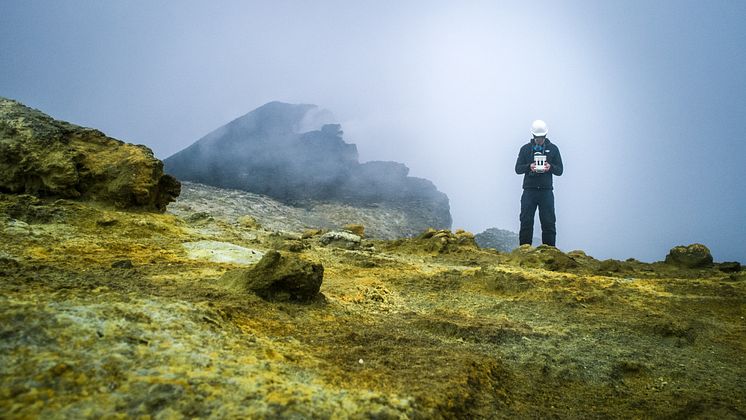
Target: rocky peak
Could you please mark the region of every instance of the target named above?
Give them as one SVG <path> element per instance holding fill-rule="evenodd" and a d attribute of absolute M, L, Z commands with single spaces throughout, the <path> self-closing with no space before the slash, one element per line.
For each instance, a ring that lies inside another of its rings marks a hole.
<path fill-rule="evenodd" d="M 305 115 L 312 109 L 316 108 L 316 105 L 300 104 L 289 104 L 276 101 L 265 104 L 253 111 L 248 113 L 228 124 L 245 131 L 256 131 L 265 133 L 286 134 L 299 132 L 301 124 Z"/>
<path fill-rule="evenodd" d="M 375 162 L 359 163 L 357 147 L 344 141 L 341 125 L 329 123 L 331 114 L 313 105 L 295 105 L 278 102 L 271 102 L 217 129 L 188 147 L 165 160 L 166 171 L 184 181 L 191 181 L 223 188 L 232 188 L 269 196 L 287 203 L 295 203 L 313 200 L 324 200 L 356 205 L 370 206 L 386 203 L 405 208 L 416 202 L 418 207 L 427 209 L 425 219 L 435 228 L 450 228 L 451 222 L 448 198 L 428 180 L 408 176 L 409 169 L 404 164 L 393 162 Z M 422 218 L 422 213 L 418 212 L 414 217 Z M 421 226 L 421 220 L 412 222 Z"/>

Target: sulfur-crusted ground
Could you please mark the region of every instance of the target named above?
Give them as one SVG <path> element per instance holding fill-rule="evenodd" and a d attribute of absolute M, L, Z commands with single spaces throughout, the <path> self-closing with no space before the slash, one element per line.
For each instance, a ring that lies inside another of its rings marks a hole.
<path fill-rule="evenodd" d="M 237 214 L 251 214 L 250 208 L 221 217 L 125 212 L 67 200 L 42 200 L 27 196 L 0 194 L 0 418 L 129 418 L 133 417 L 294 418 L 581 418 L 744 418 L 746 410 L 746 275 L 717 269 L 685 270 L 662 264 L 594 260 L 580 252 L 566 254 L 547 247 L 521 249 L 509 254 L 477 249 L 462 235 L 391 241 L 364 241 L 357 250 L 322 246 L 317 237 L 274 233 L 237 219 Z M 273 247 L 324 264 L 324 281 L 319 298 L 306 304 L 270 302 L 223 287 L 218 280 L 225 271 L 245 266 Z"/>

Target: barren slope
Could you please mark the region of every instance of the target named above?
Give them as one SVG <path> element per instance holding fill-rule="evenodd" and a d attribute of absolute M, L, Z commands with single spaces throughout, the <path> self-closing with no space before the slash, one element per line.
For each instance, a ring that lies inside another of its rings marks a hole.
<path fill-rule="evenodd" d="M 127 212 L 66 200 L 41 200 L 28 196 L 0 195 L 0 412 L 3 417 L 130 417 L 147 414 L 160 418 L 199 417 L 298 417 L 412 418 L 662 417 L 743 418 L 746 414 L 746 284 L 743 273 L 725 273 L 716 269 L 684 270 L 661 264 L 599 262 L 579 252 L 564 254 L 552 248 L 521 249 L 512 254 L 483 251 L 469 244 L 468 235 L 441 234 L 431 238 L 388 241 L 366 241 L 354 250 L 322 246 L 317 237 L 306 238 L 243 225 L 230 218 Z M 218 279 L 227 270 L 242 267 L 240 253 L 263 252 L 273 248 L 296 250 L 302 257 L 323 263 L 326 273 L 319 298 L 308 304 L 270 302 L 223 287 Z M 230 211 L 251 214 L 252 208 Z"/>

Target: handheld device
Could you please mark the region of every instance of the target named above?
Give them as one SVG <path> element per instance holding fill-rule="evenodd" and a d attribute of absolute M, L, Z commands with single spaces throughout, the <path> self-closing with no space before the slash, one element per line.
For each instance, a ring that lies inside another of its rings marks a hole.
<path fill-rule="evenodd" d="M 546 161 L 546 156 L 544 155 L 536 154 L 535 156 L 534 154 L 535 171 L 538 173 L 543 173 Z"/>

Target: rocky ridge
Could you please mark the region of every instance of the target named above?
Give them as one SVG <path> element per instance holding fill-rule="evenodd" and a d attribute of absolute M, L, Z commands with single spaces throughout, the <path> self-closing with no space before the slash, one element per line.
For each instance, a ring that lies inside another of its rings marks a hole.
<path fill-rule="evenodd" d="M 146 146 L 129 144 L 109 137 L 97 130 L 83 127 L 57 120 L 15 101 L 0 97 L 0 192 L 13 193 L 29 193 L 40 196 L 64 198 L 77 198 L 102 202 L 114 205 L 120 208 L 136 208 L 161 211 L 179 195 L 180 184 L 176 179 L 163 173 L 163 165 Z"/>
<path fill-rule="evenodd" d="M 382 203 L 378 205 L 359 206 L 331 201 L 317 201 L 307 200 L 302 206 L 286 204 L 266 196 L 235 189 L 226 189 L 185 181 L 182 185 L 180 197 L 169 208 L 169 212 L 185 218 L 217 219 L 229 223 L 241 223 L 241 218 L 248 215 L 260 226 L 273 231 L 291 231 L 302 232 L 307 229 L 343 230 L 345 225 L 358 224 L 364 227 L 366 236 L 379 239 L 390 239 L 415 236 L 434 224 L 434 220 L 428 218 L 429 210 L 413 203 L 405 208 L 391 203 Z"/>

